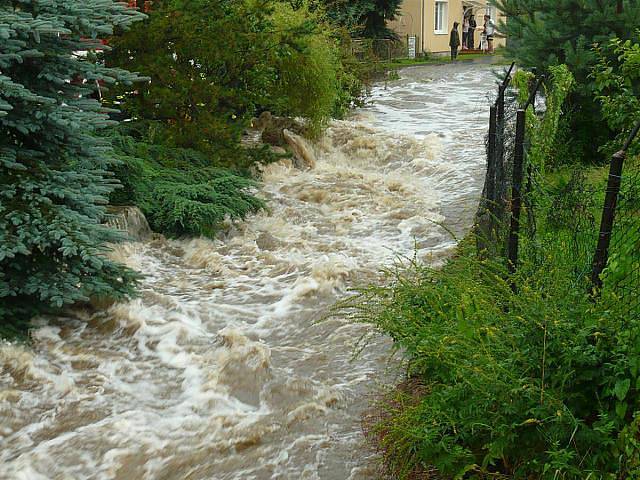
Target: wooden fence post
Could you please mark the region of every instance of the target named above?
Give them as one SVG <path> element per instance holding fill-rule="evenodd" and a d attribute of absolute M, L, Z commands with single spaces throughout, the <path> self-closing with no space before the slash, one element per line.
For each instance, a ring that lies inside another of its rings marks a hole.
<path fill-rule="evenodd" d="M 526 119 L 525 110 L 519 109 L 517 112 L 515 148 L 514 156 L 513 177 L 511 200 L 512 205 L 511 214 L 511 223 L 508 244 L 508 266 L 509 270 L 512 274 L 516 272 L 518 263 L 519 238 L 520 230 L 520 217 L 522 202 L 522 188 L 524 168 L 524 156 L 525 134 Z"/>

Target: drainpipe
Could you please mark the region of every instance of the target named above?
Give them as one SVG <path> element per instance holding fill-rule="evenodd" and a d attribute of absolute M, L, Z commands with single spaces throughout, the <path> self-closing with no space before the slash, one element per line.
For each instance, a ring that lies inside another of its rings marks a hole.
<path fill-rule="evenodd" d="M 421 0 L 421 51 L 424 56 L 425 53 L 425 0 Z"/>

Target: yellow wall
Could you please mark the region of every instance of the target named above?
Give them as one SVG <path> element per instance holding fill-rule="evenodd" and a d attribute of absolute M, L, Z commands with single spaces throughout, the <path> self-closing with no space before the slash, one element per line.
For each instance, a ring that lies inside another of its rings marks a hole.
<path fill-rule="evenodd" d="M 462 23 L 463 13 L 463 4 L 468 3 L 461 0 L 448 0 L 448 8 L 446 33 L 441 34 L 435 32 L 435 0 L 404 0 L 399 17 L 395 21 L 390 23 L 390 28 L 394 29 L 403 40 L 408 35 L 416 35 L 418 39 L 418 51 L 437 53 L 449 52 L 449 34 L 455 21 Z M 478 25 L 474 39 L 475 47 L 479 44 L 485 9 L 477 5 L 485 5 L 484 1 L 468 2 L 477 6 L 472 6 Z M 506 40 L 495 34 L 494 47 L 504 46 Z M 500 12 L 497 16 L 493 14 L 492 19 L 497 26 L 504 17 Z M 462 26 L 459 26 L 459 33 L 462 38 Z"/>

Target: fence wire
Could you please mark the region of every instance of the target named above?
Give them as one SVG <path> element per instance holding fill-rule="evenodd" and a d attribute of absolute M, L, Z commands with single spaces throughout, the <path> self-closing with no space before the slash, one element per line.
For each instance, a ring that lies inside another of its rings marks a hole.
<path fill-rule="evenodd" d="M 584 168 L 577 166 L 567 177 L 550 181 L 540 167 L 527 160 L 528 138 L 525 138 L 525 164 L 522 193 L 522 208 L 518 236 L 520 244 L 518 261 L 540 266 L 553 253 L 555 263 L 570 275 L 577 288 L 593 293 L 591 279 L 600 232 L 607 187 L 607 178 L 588 178 Z M 516 140 L 516 114 L 520 106 L 513 92 L 507 91 L 504 96 L 504 116 L 501 124 L 499 114 L 501 98 L 498 94 L 492 114 L 493 122 L 485 141 L 488 161 L 484 188 L 476 222 L 476 234 L 478 251 L 480 255 L 505 257 L 510 231 L 514 161 Z M 606 266 L 602 276 L 602 290 L 597 292 L 604 307 L 620 311 L 628 318 L 640 318 L 640 157 L 627 158 L 623 171 Z M 543 101 L 536 104 L 537 114 L 541 118 L 546 114 Z"/>
<path fill-rule="evenodd" d="M 610 246 L 608 267 L 603 274 L 605 294 L 609 291 L 613 294 L 613 301 L 619 301 L 628 310 L 628 314 L 634 318 L 640 318 L 640 158 L 634 157 L 627 159 L 623 169 L 620 191 L 616 208 L 616 213 Z"/>

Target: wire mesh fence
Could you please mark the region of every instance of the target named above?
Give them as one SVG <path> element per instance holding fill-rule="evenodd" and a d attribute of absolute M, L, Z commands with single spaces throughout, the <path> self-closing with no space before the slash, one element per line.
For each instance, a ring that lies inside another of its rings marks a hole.
<path fill-rule="evenodd" d="M 640 318 L 640 157 L 626 158 L 625 152 L 640 129 L 640 124 L 634 129 L 624 149 L 612 158 L 608 179 L 588 179 L 582 166 L 573 168 L 567 181 L 550 182 L 542 166 L 528 158 L 533 146 L 526 127 L 526 109 L 536 106 L 536 95 L 543 79 L 538 79 L 531 87 L 531 98 L 524 104 L 519 101 L 514 89 L 509 89 L 510 69 L 499 88 L 495 103 L 490 109 L 489 132 L 486 138 L 487 167 L 484 188 L 476 220 L 476 243 L 479 255 L 487 257 L 503 257 L 510 271 L 515 274 L 520 263 L 541 265 L 553 251 L 555 261 L 570 277 L 574 283 L 607 309 L 622 309 L 627 318 Z M 542 101 L 536 114 L 541 120 L 547 114 Z"/>
<path fill-rule="evenodd" d="M 387 62 L 398 59 L 409 58 L 410 54 L 409 41 L 409 37 L 398 39 L 356 39 L 351 42 L 351 53 L 359 62 L 370 62 L 372 61 Z"/>
<path fill-rule="evenodd" d="M 620 189 L 617 195 L 611 232 L 610 242 L 606 265 L 601 275 L 601 282 L 605 301 L 619 302 L 628 309 L 628 313 L 634 317 L 640 317 L 640 162 L 637 157 L 627 159 L 623 164 L 621 175 L 619 179 Z M 598 262 L 596 258 L 594 265 Z"/>

